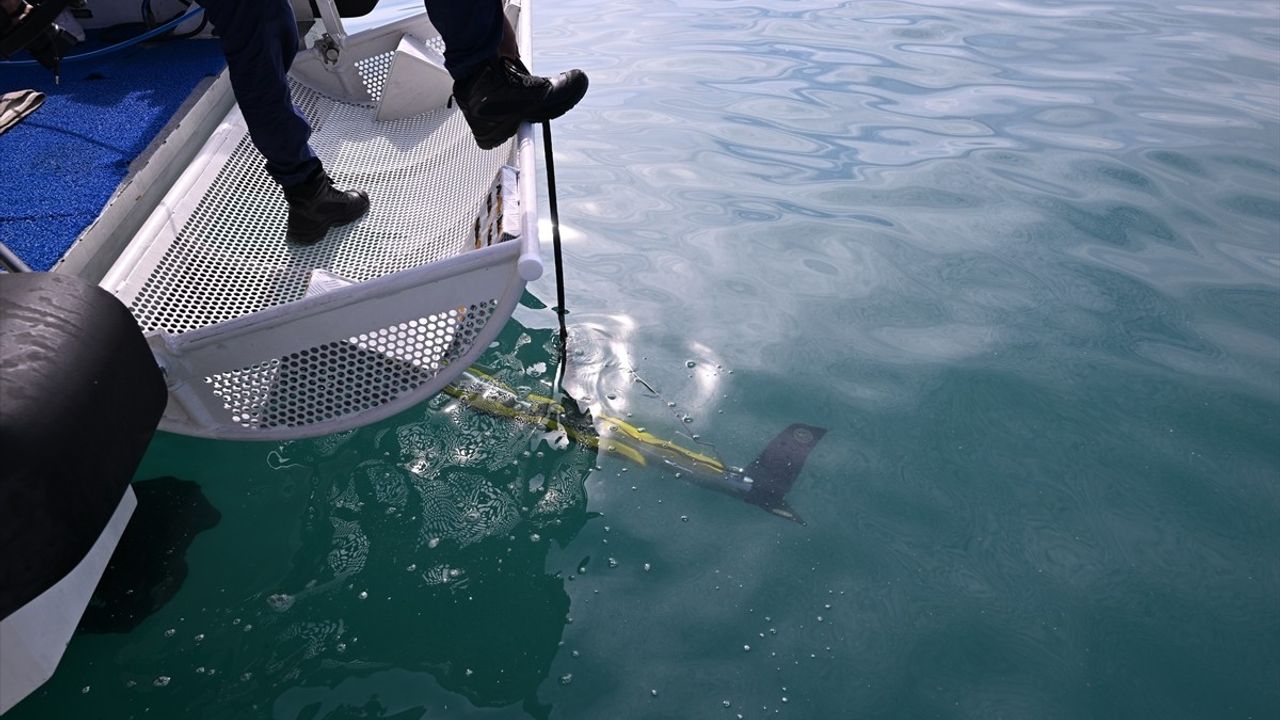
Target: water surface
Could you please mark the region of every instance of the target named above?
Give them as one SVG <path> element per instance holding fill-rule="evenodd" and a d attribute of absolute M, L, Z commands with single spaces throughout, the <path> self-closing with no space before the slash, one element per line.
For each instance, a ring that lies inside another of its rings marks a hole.
<path fill-rule="evenodd" d="M 571 326 L 570 390 L 605 413 L 744 465 L 792 421 L 828 428 L 788 500 L 808 524 L 791 523 L 674 475 L 470 409 L 447 398 L 353 434 L 279 446 L 159 438 L 138 476 L 194 480 L 222 520 L 189 541 L 184 583 L 127 633 L 80 633 L 55 678 L 12 717 L 555 718 L 1262 718 L 1280 715 L 1280 86 L 1280 12 L 1272 0 L 1219 0 L 1201 3 L 941 0 L 856 2 L 564 0 L 535 8 L 537 69 L 586 68 L 593 88 L 581 106 L 554 125 Z M 555 366 L 554 281 L 542 279 L 484 363 L 521 392 L 545 392 Z M 416 7 L 401 1 L 377 10 L 380 21 Z"/>

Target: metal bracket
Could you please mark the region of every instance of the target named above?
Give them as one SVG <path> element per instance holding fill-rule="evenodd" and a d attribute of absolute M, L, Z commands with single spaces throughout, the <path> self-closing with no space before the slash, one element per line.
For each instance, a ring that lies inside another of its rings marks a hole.
<path fill-rule="evenodd" d="M 341 52 L 341 45 L 326 31 L 316 43 L 315 47 L 325 65 L 337 65 Z"/>

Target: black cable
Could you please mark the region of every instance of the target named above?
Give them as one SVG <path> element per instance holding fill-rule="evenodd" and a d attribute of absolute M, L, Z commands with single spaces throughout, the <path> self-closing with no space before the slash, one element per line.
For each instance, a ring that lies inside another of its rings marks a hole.
<path fill-rule="evenodd" d="M 555 177 L 551 129 L 549 120 L 543 122 L 544 153 L 548 186 L 548 196 L 551 219 L 557 289 L 557 305 L 556 310 L 559 321 L 560 353 L 554 392 L 559 396 L 567 364 L 567 338 L 565 288 Z"/>

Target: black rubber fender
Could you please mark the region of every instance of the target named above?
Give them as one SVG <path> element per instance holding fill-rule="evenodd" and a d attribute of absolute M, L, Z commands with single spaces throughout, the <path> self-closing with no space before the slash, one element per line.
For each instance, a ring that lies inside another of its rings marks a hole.
<path fill-rule="evenodd" d="M 94 543 L 119 503 L 154 434 L 168 398 L 164 378 L 132 314 L 115 296 L 95 285 L 72 276 L 52 273 L 0 273 L 0 617 L 5 617 L 53 585 L 76 566 Z"/>

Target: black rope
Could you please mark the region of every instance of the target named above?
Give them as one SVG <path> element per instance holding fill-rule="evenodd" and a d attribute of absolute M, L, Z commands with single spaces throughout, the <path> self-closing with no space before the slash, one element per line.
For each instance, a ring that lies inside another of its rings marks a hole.
<path fill-rule="evenodd" d="M 559 320 L 560 356 L 554 388 L 557 396 L 560 394 L 567 363 L 567 338 L 565 288 L 561 242 L 559 226 L 552 139 L 550 121 L 543 121 L 544 151 L 548 189 L 548 196 L 551 219 L 557 289 L 557 305 L 555 309 Z"/>

